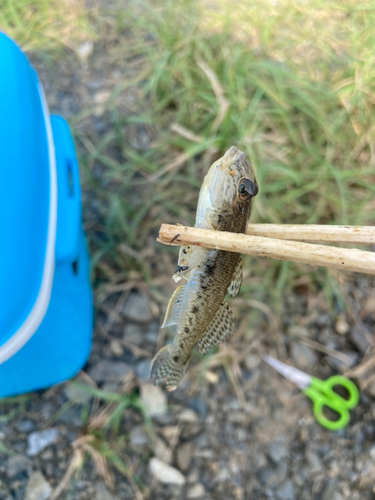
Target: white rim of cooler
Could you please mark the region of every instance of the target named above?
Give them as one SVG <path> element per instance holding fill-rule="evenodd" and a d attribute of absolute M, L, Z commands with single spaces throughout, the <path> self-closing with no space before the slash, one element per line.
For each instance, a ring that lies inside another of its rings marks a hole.
<path fill-rule="evenodd" d="M 6 361 L 24 346 L 27 341 L 31 338 L 43 320 L 49 304 L 51 293 L 55 264 L 55 250 L 57 215 L 57 181 L 55 151 L 48 107 L 42 86 L 38 81 L 38 88 L 41 101 L 47 138 L 49 162 L 50 186 L 49 211 L 48 230 L 44 265 L 41 283 L 37 298 L 27 318 L 14 334 L 0 348 L 0 365 Z"/>

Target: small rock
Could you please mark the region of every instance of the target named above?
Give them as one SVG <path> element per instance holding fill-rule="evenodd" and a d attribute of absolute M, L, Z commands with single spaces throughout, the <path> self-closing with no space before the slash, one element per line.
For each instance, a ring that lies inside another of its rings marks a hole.
<path fill-rule="evenodd" d="M 123 362 L 119 361 L 102 360 L 100 361 L 88 371 L 88 375 L 97 383 L 104 382 L 121 382 L 128 374 L 132 373 L 131 367 L 127 364 Z"/>
<path fill-rule="evenodd" d="M 322 465 L 320 460 L 318 456 L 315 452 L 310 449 L 307 449 L 305 454 L 306 456 L 307 461 L 313 471 L 316 471 L 322 469 Z"/>
<path fill-rule="evenodd" d="M 259 366 L 260 362 L 261 361 L 259 356 L 254 354 L 249 354 L 245 359 L 244 361 L 245 365 L 248 370 L 253 370 Z"/>
<path fill-rule="evenodd" d="M 123 307 L 121 311 L 124 317 L 131 321 L 142 322 L 147 323 L 152 320 L 152 311 L 147 298 L 142 292 L 131 292 Z"/>
<path fill-rule="evenodd" d="M 28 444 L 27 455 L 34 456 L 44 449 L 48 446 L 56 442 L 58 438 L 58 431 L 55 427 L 38 432 L 31 433 L 28 437 Z"/>
<path fill-rule="evenodd" d="M 277 495 L 280 500 L 294 500 L 295 497 L 293 484 L 291 480 L 286 480 L 283 485 L 280 486 L 277 492 Z"/>
<path fill-rule="evenodd" d="M 136 446 L 136 447 L 140 446 L 144 446 L 147 444 L 148 440 L 148 436 L 146 430 L 143 426 L 137 426 L 131 431 L 130 436 L 130 442 L 132 446 Z"/>
<path fill-rule="evenodd" d="M 203 497 L 205 494 L 205 489 L 202 484 L 198 483 L 188 489 L 187 494 L 187 498 L 190 499 L 197 499 Z"/>
<path fill-rule="evenodd" d="M 95 104 L 102 104 L 106 102 L 110 96 L 110 93 L 111 92 L 103 90 L 105 91 L 99 91 L 94 95 L 93 100 Z"/>
<path fill-rule="evenodd" d="M 165 443 L 162 439 L 157 438 L 155 439 L 154 448 L 154 452 L 155 456 L 163 462 L 169 464 L 171 463 L 172 459 L 172 451 Z"/>
<path fill-rule="evenodd" d="M 369 454 L 372 460 L 375 462 L 375 445 L 373 445 L 369 450 Z"/>
<path fill-rule="evenodd" d="M 96 500 L 115 500 L 115 498 L 109 491 L 106 486 L 103 482 L 98 482 L 96 485 Z"/>
<path fill-rule="evenodd" d="M 366 316 L 375 313 L 375 295 L 372 295 L 368 297 L 363 307 L 362 314 L 362 315 Z"/>
<path fill-rule="evenodd" d="M 199 421 L 199 417 L 196 412 L 191 409 L 187 408 L 186 409 L 182 409 L 178 415 L 177 414 L 177 418 L 180 422 L 189 423 L 194 423 Z"/>
<path fill-rule="evenodd" d="M 185 484 L 185 477 L 181 473 L 181 472 L 171 466 L 164 463 L 157 458 L 154 457 L 149 460 L 149 465 L 151 472 L 158 480 L 164 484 L 173 484 L 181 486 Z"/>
<path fill-rule="evenodd" d="M 131 324 L 127 324 L 124 329 L 123 340 L 132 344 L 136 346 L 140 347 L 144 341 L 145 335 L 144 337 L 144 333 L 142 329 L 139 325 Z"/>
<path fill-rule="evenodd" d="M 224 482 L 228 480 L 230 476 L 229 472 L 227 468 L 221 468 L 217 474 L 215 478 L 215 481 L 220 482 L 218 483 Z"/>
<path fill-rule="evenodd" d="M 364 354 L 371 345 L 369 341 L 361 330 L 358 326 L 354 325 L 351 329 L 349 335 L 350 339 L 357 348 L 360 353 Z"/>
<path fill-rule="evenodd" d="M 110 349 L 111 353 L 115 356 L 120 357 L 123 355 L 124 351 L 123 346 L 122 348 L 121 342 L 117 339 L 112 339 L 110 343 Z"/>
<path fill-rule="evenodd" d="M 188 407 L 192 409 L 197 412 L 201 419 L 204 419 L 207 415 L 208 411 L 207 410 L 207 406 L 206 404 L 201 397 L 197 396 L 193 398 L 188 402 Z"/>
<path fill-rule="evenodd" d="M 88 390 L 83 389 L 85 388 L 78 387 L 73 384 L 67 384 L 64 388 L 64 392 L 67 398 L 77 404 L 85 404 L 89 402 L 92 398 L 93 397 Z"/>
<path fill-rule="evenodd" d="M 14 425 L 17 431 L 24 433 L 28 433 L 34 428 L 34 424 L 32 421 L 28 420 L 25 420 L 18 422 Z"/>
<path fill-rule="evenodd" d="M 102 384 L 102 390 L 109 393 L 118 393 L 120 385 L 120 383 L 116 382 L 106 382 Z"/>
<path fill-rule="evenodd" d="M 375 484 L 375 464 L 371 464 L 369 465 L 364 467 L 361 473 L 359 481 L 359 485 L 360 489 L 365 489 L 371 487 Z M 328 497 L 327 499 L 324 500 L 328 500 Z"/>
<path fill-rule="evenodd" d="M 136 364 L 134 370 L 137 377 L 142 380 L 147 380 L 149 377 L 150 370 L 152 362 L 152 360 L 148 359 L 140 361 Z"/>
<path fill-rule="evenodd" d="M 338 485 L 336 484 L 329 484 L 325 489 L 322 496 L 322 500 L 344 500 L 343 496 L 337 491 L 338 489 Z"/>
<path fill-rule="evenodd" d="M 47 500 L 52 492 L 52 487 L 41 473 L 38 471 L 32 474 L 29 479 L 26 487 L 25 500 Z"/>
<path fill-rule="evenodd" d="M 291 354 L 292 358 L 297 365 L 303 368 L 309 366 L 313 366 L 317 364 L 318 359 L 315 353 L 309 348 L 303 345 L 296 343 L 292 343 Z"/>
<path fill-rule="evenodd" d="M 344 335 L 348 333 L 350 328 L 350 327 L 346 319 L 346 317 L 344 313 L 341 313 L 337 318 L 335 326 L 336 332 L 341 335 Z"/>
<path fill-rule="evenodd" d="M 13 455 L 8 458 L 7 468 L 6 472 L 8 477 L 12 478 L 16 476 L 20 473 L 28 470 L 31 464 L 30 463 L 29 459 L 23 455 Z"/>
<path fill-rule="evenodd" d="M 142 384 L 140 390 L 140 397 L 143 404 L 148 415 L 151 417 L 164 415 L 167 411 L 167 399 L 166 395 L 160 387 L 149 384 Z"/>
<path fill-rule="evenodd" d="M 298 325 L 293 325 L 289 327 L 287 331 L 287 335 L 292 338 L 298 339 L 299 338 L 309 338 L 309 333 L 308 329 L 302 326 Z"/>
<path fill-rule="evenodd" d="M 184 471 L 188 470 L 190 466 L 192 457 L 193 449 L 192 443 L 188 442 L 186 442 L 177 447 L 176 458 L 177 464 L 179 468 L 180 469 Z"/>
<path fill-rule="evenodd" d="M 288 448 L 285 440 L 280 438 L 268 444 L 268 448 L 270 457 L 275 463 L 279 462 L 280 460 L 288 455 Z"/>
<path fill-rule="evenodd" d="M 83 62 L 87 60 L 91 55 L 93 53 L 93 49 L 94 47 L 92 42 L 91 41 L 88 41 L 81 43 L 77 49 L 76 48 L 76 52 L 78 56 Z"/>

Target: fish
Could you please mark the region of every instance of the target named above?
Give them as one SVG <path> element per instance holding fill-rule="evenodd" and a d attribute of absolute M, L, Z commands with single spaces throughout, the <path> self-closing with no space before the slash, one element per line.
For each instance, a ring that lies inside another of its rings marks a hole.
<path fill-rule="evenodd" d="M 196 344 L 200 353 L 204 354 L 212 347 L 229 340 L 235 334 L 235 318 L 225 299 L 227 293 L 234 297 L 239 293 L 242 282 L 242 259 L 241 254 L 214 249 L 208 249 L 192 245 L 187 245 L 180 248 L 177 269 L 172 278 L 178 283 L 183 277 L 187 283 L 176 288 L 169 302 L 163 323 L 161 328 L 171 327 L 175 334 L 172 344 L 164 346 L 155 356 L 151 365 L 150 378 L 157 385 L 163 384 L 168 391 L 176 389 L 187 370 L 193 349 Z M 243 152 L 233 145 L 223 156 L 212 164 L 205 177 L 200 190 L 196 214 L 195 227 L 200 228 L 237 233 L 244 233 L 251 213 L 252 201 L 259 191 L 253 168 Z"/>

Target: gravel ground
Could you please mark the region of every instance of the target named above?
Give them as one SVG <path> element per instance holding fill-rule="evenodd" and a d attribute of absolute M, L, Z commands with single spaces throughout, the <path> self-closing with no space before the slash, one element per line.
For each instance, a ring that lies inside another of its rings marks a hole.
<path fill-rule="evenodd" d="M 81 383 L 124 394 L 135 393 L 144 406 L 147 418 L 135 406 L 120 411 L 121 418 L 105 428 L 105 418 L 114 411 L 88 392 L 79 389 L 70 382 L 32 394 L 28 400 L 0 406 L 0 443 L 12 453 L 0 453 L 0 500 L 45 500 L 58 497 L 56 488 L 61 487 L 60 498 L 81 500 L 142 499 L 237 499 L 314 500 L 375 499 L 375 387 L 374 352 L 375 298 L 373 279 L 355 276 L 342 283 L 346 311 L 338 316 L 328 311 L 323 295 L 311 296 L 303 286 L 283 299 L 279 327 L 267 305 L 250 326 L 242 320 L 249 305 L 243 296 L 233 301 L 233 308 L 239 321 L 239 334 L 204 366 L 196 359 L 178 390 L 167 394 L 147 382 L 150 360 L 157 349 L 158 331 L 163 309 L 146 287 L 134 287 L 124 301 L 119 293 L 110 294 L 98 309 L 92 350 L 89 362 L 77 379 Z M 360 403 L 351 413 L 351 420 L 346 429 L 336 432 L 326 431 L 314 421 L 309 401 L 292 386 L 261 361 L 261 356 L 267 352 L 319 378 L 350 370 L 361 391 Z M 52 112 L 57 112 L 68 118 L 89 105 L 99 106 L 108 89 L 124 76 L 118 72 L 104 77 L 96 62 L 95 53 L 78 60 L 72 55 L 60 59 L 54 68 L 34 57 L 33 62 L 43 82 Z M 106 444 L 127 466 L 123 475 L 109 460 L 99 459 Z M 99 130 L 107 125 L 99 109 L 86 125 Z M 94 200 L 84 191 L 84 220 L 90 222 Z M 166 289 L 166 297 L 172 289 L 171 283 Z"/>

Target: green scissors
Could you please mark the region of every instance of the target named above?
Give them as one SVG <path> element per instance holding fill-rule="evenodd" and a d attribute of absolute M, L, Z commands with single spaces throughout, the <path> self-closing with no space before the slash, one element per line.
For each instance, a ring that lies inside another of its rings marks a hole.
<path fill-rule="evenodd" d="M 287 365 L 267 355 L 263 359 L 276 370 L 302 390 L 302 392 L 312 400 L 314 416 L 318 423 L 329 430 L 337 430 L 346 426 L 350 418 L 349 409 L 353 408 L 358 404 L 359 398 L 358 390 L 354 383 L 348 379 L 342 376 L 332 376 L 325 381 L 313 377 L 293 367 Z M 339 415 L 339 419 L 334 421 L 327 418 L 323 413 L 323 407 L 328 407 Z M 340 386 L 346 389 L 348 393 L 348 399 L 342 397 L 332 389 L 336 386 Z"/>

